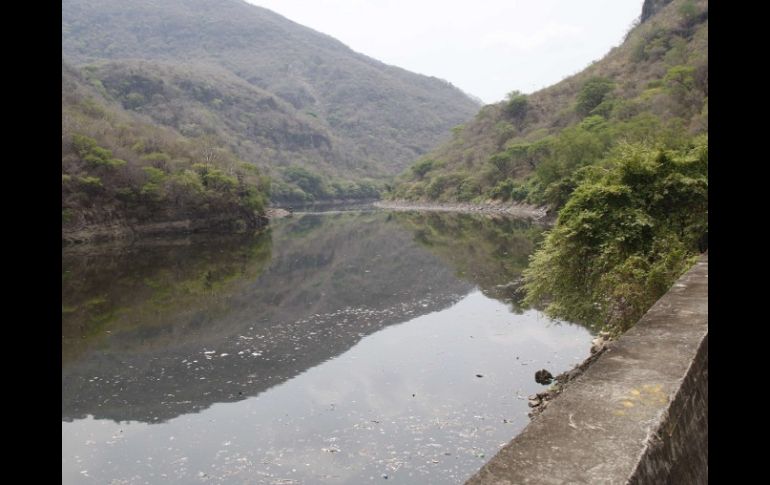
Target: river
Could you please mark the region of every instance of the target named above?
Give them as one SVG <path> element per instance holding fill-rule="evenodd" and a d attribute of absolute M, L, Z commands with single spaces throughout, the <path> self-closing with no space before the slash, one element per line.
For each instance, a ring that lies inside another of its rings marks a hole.
<path fill-rule="evenodd" d="M 521 309 L 515 283 L 544 230 L 537 224 L 499 217 L 358 210 L 300 214 L 272 222 L 270 228 L 252 236 L 201 236 L 144 241 L 140 243 L 75 246 L 63 249 L 62 298 L 62 480 L 64 484 L 121 484 L 258 483 L 271 484 L 360 483 L 461 484 L 529 423 L 527 395 L 546 389 L 534 380 L 534 372 L 544 367 L 555 375 L 588 357 L 592 331 L 581 326 L 548 318 L 536 310 Z"/>

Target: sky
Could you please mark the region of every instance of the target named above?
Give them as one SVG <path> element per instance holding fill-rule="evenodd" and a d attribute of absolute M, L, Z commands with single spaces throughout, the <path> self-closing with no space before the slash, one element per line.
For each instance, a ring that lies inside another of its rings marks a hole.
<path fill-rule="evenodd" d="M 514 90 L 530 93 L 553 84 L 570 75 L 577 73 L 621 43 L 632 22 L 640 16 L 643 0 L 298 0 L 246 0 L 251 3 L 271 10 L 293 21 L 336 38 L 354 50 L 383 62 L 415 72 L 443 79 L 487 103 L 499 102 Z"/>

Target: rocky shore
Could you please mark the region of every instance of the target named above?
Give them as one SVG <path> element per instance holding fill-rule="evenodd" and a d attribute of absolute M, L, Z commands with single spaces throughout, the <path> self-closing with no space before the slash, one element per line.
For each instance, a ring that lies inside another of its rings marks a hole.
<path fill-rule="evenodd" d="M 592 340 L 591 355 L 571 370 L 558 375 L 553 378 L 554 384 L 546 391 L 529 396 L 529 405 L 532 409 L 528 415 L 531 419 L 543 412 L 550 402 L 556 398 L 566 387 L 569 383 L 578 377 L 602 354 L 608 349 L 608 345 L 611 341 L 609 332 L 600 332 L 596 338 Z"/>
<path fill-rule="evenodd" d="M 534 220 L 543 221 L 549 221 L 550 215 L 546 208 L 522 203 L 501 203 L 497 202 L 479 203 L 433 203 L 412 201 L 396 200 L 388 200 L 374 202 L 374 206 L 385 209 L 400 211 L 432 211 L 489 214 L 503 214 L 518 217 L 530 218 Z"/>

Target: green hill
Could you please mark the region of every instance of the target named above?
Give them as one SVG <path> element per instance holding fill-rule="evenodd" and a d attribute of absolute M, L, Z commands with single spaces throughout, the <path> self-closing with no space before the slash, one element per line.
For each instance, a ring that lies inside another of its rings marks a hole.
<path fill-rule="evenodd" d="M 390 198 L 441 201 L 514 201 L 547 206 L 559 216 L 524 272 L 525 305 L 543 306 L 550 315 L 619 332 L 634 324 L 708 246 L 708 3 L 703 0 L 645 0 L 639 23 L 628 33 L 622 44 L 582 71 L 550 87 L 528 95 L 513 91 L 507 101 L 483 107 L 472 121 L 453 130 L 453 139 L 419 160 L 400 176 Z"/>
<path fill-rule="evenodd" d="M 646 142 L 669 148 L 682 148 L 696 135 L 708 131 L 708 6 L 705 0 L 648 1 L 644 2 L 642 22 L 631 30 L 621 44 L 579 73 L 543 90 L 527 95 L 514 91 L 506 101 L 483 107 L 470 122 L 454 128 L 452 140 L 424 156 L 400 176 L 392 198 L 416 200 L 461 201 L 514 200 L 560 208 L 576 185 L 575 173 L 581 167 L 598 163 L 606 157 L 621 143 Z"/>
<path fill-rule="evenodd" d="M 226 148 L 223 140 L 214 135 L 192 138 L 186 137 L 171 129 L 160 127 L 146 117 L 124 109 L 117 103 L 103 96 L 88 80 L 88 75 L 62 62 L 62 240 L 79 241 L 126 236 L 138 233 L 159 233 L 179 230 L 224 230 L 230 232 L 257 228 L 265 223 L 264 211 L 269 191 L 269 181 L 255 165 L 243 161 Z"/>
<path fill-rule="evenodd" d="M 162 1 L 64 0 L 62 4 L 62 53 L 64 60 L 87 71 L 87 78 L 106 98 L 119 102 L 124 109 L 147 115 L 154 123 L 172 128 L 191 139 L 210 134 L 223 140 L 228 149 L 247 162 L 256 164 L 273 178 L 273 199 L 292 200 L 372 196 L 378 184 L 448 138 L 450 128 L 471 118 L 479 104 L 447 82 L 390 66 L 355 52 L 333 38 L 297 24 L 270 11 L 238 0 L 168 0 Z"/>

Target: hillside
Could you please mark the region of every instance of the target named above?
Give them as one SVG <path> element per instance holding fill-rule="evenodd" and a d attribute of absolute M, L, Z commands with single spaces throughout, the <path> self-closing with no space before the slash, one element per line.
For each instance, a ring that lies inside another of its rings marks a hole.
<path fill-rule="evenodd" d="M 447 82 L 389 66 L 355 52 L 333 38 L 297 24 L 270 11 L 238 0 L 143 0 L 127 2 L 116 0 L 64 0 L 62 4 L 62 56 L 68 62 L 87 69 L 89 82 L 126 109 L 148 115 L 154 123 L 170 127 L 191 138 L 211 133 L 225 141 L 228 149 L 246 161 L 266 170 L 273 178 L 274 199 L 305 199 L 371 195 L 373 181 L 401 172 L 409 164 L 448 138 L 450 128 L 471 118 L 478 109 L 478 103 Z"/>
<path fill-rule="evenodd" d="M 507 101 L 483 107 L 474 120 L 453 130 L 453 139 L 424 157 L 400 176 L 390 197 L 400 199 L 486 203 L 510 200 L 545 206 L 559 215 L 553 228 L 548 232 L 523 273 L 524 305 L 544 308 L 550 316 L 621 332 L 633 325 L 641 316 L 708 247 L 708 3 L 703 0 L 645 0 L 639 22 L 627 35 L 623 43 L 584 70 L 530 96 L 514 90 Z"/>
<path fill-rule="evenodd" d="M 256 228 L 265 224 L 264 211 L 269 191 L 269 180 L 252 164 L 246 163 L 225 147 L 222 140 L 213 135 L 193 139 L 186 137 L 171 129 L 157 126 L 148 118 L 127 110 L 101 95 L 78 69 L 62 62 L 62 240 L 67 241 L 81 241 L 128 236 L 140 233 L 162 233 L 181 229 L 193 231 L 239 231 Z"/>
<path fill-rule="evenodd" d="M 401 175 L 392 197 L 400 199 L 454 201 L 519 200 L 558 208 L 564 204 L 577 183 L 574 175 L 580 167 L 600 163 L 618 144 L 643 142 L 669 148 L 683 147 L 694 135 L 708 132 L 708 5 L 706 0 L 648 0 L 643 5 L 642 22 L 631 30 L 620 45 L 582 71 L 550 87 L 528 95 L 513 90 L 507 101 L 483 107 L 472 121 L 453 129 L 453 139 L 426 155 Z"/>

